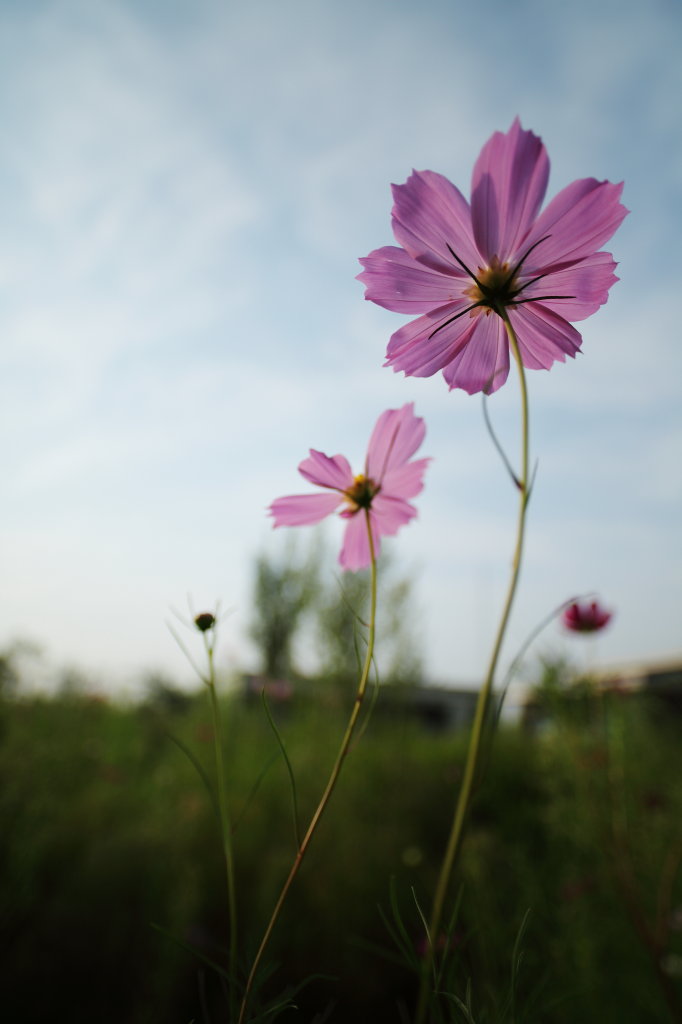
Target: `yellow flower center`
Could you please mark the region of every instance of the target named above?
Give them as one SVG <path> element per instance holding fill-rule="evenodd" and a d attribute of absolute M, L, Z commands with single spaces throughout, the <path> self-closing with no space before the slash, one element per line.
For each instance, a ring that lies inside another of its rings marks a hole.
<path fill-rule="evenodd" d="M 362 508 L 369 508 L 374 497 L 380 488 L 371 478 L 367 477 L 362 473 L 354 477 L 353 485 L 344 492 L 346 499 L 351 506 L 356 511 Z"/>
<path fill-rule="evenodd" d="M 497 311 L 510 303 L 518 292 L 517 273 L 513 273 L 508 262 L 500 263 L 498 257 L 494 255 L 489 266 L 484 268 L 478 267 L 476 274 L 476 280 L 466 292 L 467 297 L 478 304 L 477 309 L 471 310 L 471 316 L 475 315 L 482 307 L 487 316 L 492 311 Z"/>

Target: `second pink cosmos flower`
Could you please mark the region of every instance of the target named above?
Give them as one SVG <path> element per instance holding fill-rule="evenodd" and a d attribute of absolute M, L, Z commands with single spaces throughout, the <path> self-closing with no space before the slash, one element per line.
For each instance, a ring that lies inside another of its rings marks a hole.
<path fill-rule="evenodd" d="M 430 376 L 441 369 L 448 386 L 469 392 L 495 392 L 506 380 L 509 370 L 509 345 L 502 316 L 508 316 L 516 334 L 524 367 L 548 369 L 554 362 L 576 354 L 583 340 L 571 323 L 587 318 L 606 302 L 616 266 L 610 253 L 598 251 L 615 231 L 628 211 L 619 202 L 622 186 L 585 177 L 566 187 L 540 212 L 548 181 L 549 161 L 543 142 L 516 119 L 508 133 L 495 133 L 484 146 L 473 169 L 470 204 L 447 178 L 431 171 L 415 171 L 404 185 L 393 185 L 392 229 L 399 246 L 384 246 L 360 260 L 365 270 L 358 277 L 366 286 L 366 298 L 390 310 L 419 316 L 392 334 L 385 364 L 410 376 Z"/>
<path fill-rule="evenodd" d="M 573 632 L 584 633 L 594 633 L 604 628 L 612 619 L 613 613 L 602 607 L 597 601 L 587 603 L 574 602 L 565 609 L 562 616 L 562 622 L 565 628 Z"/>
<path fill-rule="evenodd" d="M 309 457 L 301 462 L 298 468 L 302 476 L 328 493 L 285 496 L 274 501 L 269 508 L 275 526 L 313 525 L 343 506 L 339 513 L 347 522 L 339 561 L 344 569 L 353 571 L 370 566 L 371 558 L 367 522 L 369 517 L 375 556 L 379 554 L 381 537 L 392 535 L 417 515 L 417 509 L 407 500 L 419 494 L 423 487 L 423 477 L 429 458 L 410 461 L 425 437 L 424 420 L 415 416 L 412 402 L 396 410 L 386 410 L 378 419 L 369 442 L 363 474 L 354 475 L 346 458 L 342 455 L 328 456 L 311 448 Z"/>

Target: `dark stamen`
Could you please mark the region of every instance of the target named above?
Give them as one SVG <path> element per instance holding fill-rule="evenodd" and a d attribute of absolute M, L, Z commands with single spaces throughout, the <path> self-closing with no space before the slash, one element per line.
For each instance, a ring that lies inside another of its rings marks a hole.
<path fill-rule="evenodd" d="M 556 273 L 556 268 L 549 268 L 551 269 L 538 275 L 521 285 L 516 291 L 512 293 L 512 298 L 519 294 L 524 290 L 533 284 L 547 276 Z"/>
<path fill-rule="evenodd" d="M 534 296 L 530 298 L 523 299 L 516 301 L 510 301 L 506 304 L 516 306 L 531 302 L 548 300 L 575 299 L 577 296 L 563 295 L 547 295 L 543 296 Z"/>
<path fill-rule="evenodd" d="M 513 298 L 517 295 L 519 295 L 522 291 L 543 278 L 548 275 L 551 271 L 547 271 L 547 272 L 540 274 L 521 285 L 516 291 L 511 294 L 511 298 Z"/>
<path fill-rule="evenodd" d="M 466 308 L 447 320 L 441 324 L 429 335 L 427 340 L 431 340 L 437 333 L 462 316 L 476 308 L 484 305 L 484 302 L 479 301 Z"/>
<path fill-rule="evenodd" d="M 540 244 L 549 238 L 550 234 L 540 239 L 532 245 L 518 262 L 509 275 L 505 283 L 505 287 L 510 284 L 532 251 Z"/>
<path fill-rule="evenodd" d="M 446 245 L 451 254 L 464 270 L 474 281 L 482 292 L 484 288 L 479 281 L 475 275 L 457 255 L 447 241 Z"/>

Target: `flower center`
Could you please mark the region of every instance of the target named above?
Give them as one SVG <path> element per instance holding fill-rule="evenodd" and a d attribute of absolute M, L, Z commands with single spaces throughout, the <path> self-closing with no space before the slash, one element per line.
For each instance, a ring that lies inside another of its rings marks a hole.
<path fill-rule="evenodd" d="M 362 473 L 354 477 L 353 485 L 344 492 L 345 497 L 354 512 L 360 509 L 366 509 L 370 508 L 373 498 L 381 488 L 371 478 L 367 477 Z"/>
<path fill-rule="evenodd" d="M 493 311 L 504 319 L 506 306 L 521 306 L 526 303 L 575 298 L 575 296 L 550 294 L 519 297 L 526 289 L 551 273 L 551 268 L 541 272 L 519 286 L 519 275 L 524 263 L 535 249 L 551 236 L 547 235 L 533 243 L 525 253 L 511 269 L 508 262 L 501 263 L 495 254 L 487 268 L 478 268 L 478 276 L 472 272 L 450 245 L 446 242 L 448 250 L 457 263 L 474 283 L 463 293 L 472 303 L 440 323 L 428 336 L 429 340 L 442 330 L 458 319 L 468 314 L 474 318 L 482 308 L 487 316 Z"/>
<path fill-rule="evenodd" d="M 518 293 L 518 267 L 512 269 L 508 262 L 501 263 L 495 255 L 487 268 L 478 267 L 474 282 L 465 293 L 479 308 L 483 307 L 487 316 L 492 310 L 497 311 L 510 304 Z"/>

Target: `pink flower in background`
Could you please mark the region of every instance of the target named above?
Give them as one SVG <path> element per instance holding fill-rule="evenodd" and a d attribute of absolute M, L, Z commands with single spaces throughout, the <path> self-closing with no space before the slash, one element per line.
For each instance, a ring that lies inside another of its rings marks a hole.
<path fill-rule="evenodd" d="M 566 629 L 574 632 L 591 633 L 602 629 L 612 620 L 612 613 L 601 607 L 597 601 L 581 603 L 576 602 L 568 606 L 564 611 L 562 617 L 562 622 Z"/>
<path fill-rule="evenodd" d="M 422 490 L 424 472 L 430 458 L 409 461 L 421 444 L 425 435 L 424 420 L 415 416 L 412 402 L 397 410 L 387 410 L 379 417 L 370 439 L 363 474 L 354 475 L 346 458 L 341 455 L 329 456 L 313 449 L 298 468 L 302 477 L 330 493 L 297 495 L 278 498 L 269 507 L 275 527 L 317 524 L 343 504 L 339 515 L 347 521 L 339 562 L 345 569 L 354 571 L 369 566 L 371 559 L 365 509 L 369 516 L 375 553 L 379 554 L 381 536 L 395 535 L 398 529 L 417 515 L 417 511 L 407 499 L 415 497 Z"/>
<path fill-rule="evenodd" d="M 410 376 L 427 377 L 441 369 L 450 388 L 461 388 L 470 393 L 496 391 L 506 380 L 509 369 L 509 345 L 501 313 L 508 315 L 516 334 L 524 367 L 549 369 L 554 362 L 576 354 L 583 339 L 570 322 L 584 320 L 606 302 L 611 285 L 617 280 L 611 254 L 597 250 L 612 236 L 628 211 L 619 202 L 622 186 L 586 177 L 565 187 L 540 214 L 549 176 L 549 161 L 543 142 L 531 132 L 523 130 L 517 117 L 507 135 L 495 132 L 483 148 L 472 172 L 471 205 L 445 177 L 432 171 L 414 171 L 405 185 L 393 185 L 392 227 L 398 245 L 379 248 L 360 261 L 364 268 L 358 278 L 366 285 L 366 298 L 390 310 L 419 316 L 391 336 L 385 364 Z"/>

